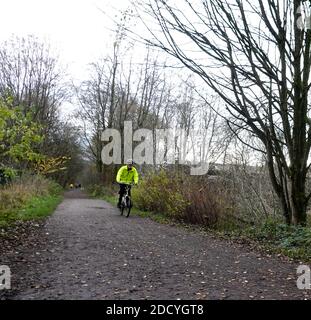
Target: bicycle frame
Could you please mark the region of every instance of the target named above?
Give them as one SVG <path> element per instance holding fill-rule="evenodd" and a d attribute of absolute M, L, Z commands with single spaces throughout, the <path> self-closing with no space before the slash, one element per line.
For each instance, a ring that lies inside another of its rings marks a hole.
<path fill-rule="evenodd" d="M 124 200 L 125 202 L 126 204 L 126 200 L 130 198 L 129 193 L 130 188 L 131 190 L 131 185 L 126 185 L 125 190 L 125 192 L 122 198 L 122 200 L 121 204 Z"/>
<path fill-rule="evenodd" d="M 122 216 L 125 209 L 127 212 L 127 216 L 128 218 L 132 207 L 132 203 L 131 198 L 129 194 L 129 190 L 131 189 L 132 185 L 130 184 L 125 184 L 125 191 L 122 197 L 120 211 Z"/>

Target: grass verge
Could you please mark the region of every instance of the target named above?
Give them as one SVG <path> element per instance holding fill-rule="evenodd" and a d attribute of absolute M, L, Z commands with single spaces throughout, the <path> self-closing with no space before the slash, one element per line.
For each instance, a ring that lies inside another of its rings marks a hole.
<path fill-rule="evenodd" d="M 63 197 L 60 195 L 46 195 L 48 196 L 33 197 L 28 200 L 19 208 L 17 208 L 12 211 L 3 212 L 0 216 L 0 227 L 5 227 L 9 226 L 13 224 L 17 221 L 23 221 L 41 219 L 46 217 L 53 213 L 59 203 L 62 201 Z"/>
<path fill-rule="evenodd" d="M 34 220 L 43 218 L 51 214 L 62 199 L 63 190 L 60 185 L 39 175 L 25 175 L 8 185 L 0 188 L 0 227 L 4 228 L 4 227 L 12 225 L 18 221 Z"/>
<path fill-rule="evenodd" d="M 223 230 L 218 230 L 218 234 L 220 235 L 234 240 L 248 242 L 253 244 L 259 248 L 269 252 L 281 254 L 290 258 L 296 261 L 300 261 L 311 262 L 311 227 L 305 227 L 289 226 L 283 223 L 271 220 L 267 220 L 267 221 L 257 226 L 248 227 L 229 231 Z"/>

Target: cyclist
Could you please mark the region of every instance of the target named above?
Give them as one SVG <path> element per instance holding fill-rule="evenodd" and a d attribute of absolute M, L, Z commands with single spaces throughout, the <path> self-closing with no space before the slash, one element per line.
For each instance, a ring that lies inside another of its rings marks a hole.
<path fill-rule="evenodd" d="M 133 165 L 133 161 L 134 160 L 130 159 L 126 161 L 126 165 L 122 166 L 118 171 L 116 178 L 117 184 L 118 182 L 120 186 L 119 195 L 119 199 L 117 205 L 119 209 L 121 205 L 122 198 L 125 192 L 125 186 L 133 183 L 136 184 L 138 183 L 138 173 L 136 169 Z M 129 190 L 129 196 L 130 194 L 130 188 Z"/>

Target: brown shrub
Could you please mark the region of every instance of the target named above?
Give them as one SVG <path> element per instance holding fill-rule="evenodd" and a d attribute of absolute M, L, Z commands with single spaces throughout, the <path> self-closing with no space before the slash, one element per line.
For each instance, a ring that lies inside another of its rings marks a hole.
<path fill-rule="evenodd" d="M 133 190 L 134 204 L 143 210 L 163 213 L 173 218 L 187 223 L 198 224 L 206 226 L 213 226 L 225 219 L 234 209 L 234 205 L 226 186 L 221 179 L 215 180 L 211 180 L 204 178 L 181 175 L 175 172 L 167 172 L 163 170 L 159 172 L 154 172 L 145 176 L 138 188 Z"/>

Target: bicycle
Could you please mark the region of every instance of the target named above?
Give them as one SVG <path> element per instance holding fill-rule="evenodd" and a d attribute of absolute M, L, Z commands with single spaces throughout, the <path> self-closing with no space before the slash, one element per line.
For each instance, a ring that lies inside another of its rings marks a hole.
<path fill-rule="evenodd" d="M 133 205 L 131 198 L 130 194 L 129 196 L 129 192 L 130 190 L 132 185 L 130 184 L 125 184 L 125 191 L 122 197 L 121 203 L 120 206 L 121 217 L 123 214 L 125 210 L 126 216 L 128 219 L 130 212 Z"/>

